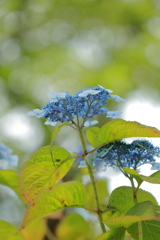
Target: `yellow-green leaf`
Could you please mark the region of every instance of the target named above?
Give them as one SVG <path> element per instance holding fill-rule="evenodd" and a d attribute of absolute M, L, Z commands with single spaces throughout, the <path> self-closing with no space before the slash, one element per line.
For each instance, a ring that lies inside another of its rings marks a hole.
<path fill-rule="evenodd" d="M 83 184 L 77 181 L 72 181 L 74 182 L 59 183 L 61 184 L 54 185 L 52 189 L 41 192 L 35 199 L 34 207 L 33 205 L 29 207 L 22 224 L 21 228 L 23 228 L 30 224 L 32 222 L 49 214 L 55 211 L 62 209 L 73 207 L 84 207 L 86 203 L 86 190 Z"/>
<path fill-rule="evenodd" d="M 25 240 L 25 239 L 21 233 L 19 231 L 18 233 L 18 228 L 16 227 L 10 223 L 2 220 L 0 220 L 0 239 L 5 240 Z"/>
<path fill-rule="evenodd" d="M 100 129 L 99 127 L 91 127 L 93 128 L 88 128 L 86 132 L 86 136 L 89 143 L 94 147 L 98 146 L 99 145 L 100 145 L 98 138 Z"/>
<path fill-rule="evenodd" d="M 145 176 L 140 174 L 136 171 L 133 169 L 128 168 L 124 167 L 123 166 L 123 170 L 128 173 L 135 178 L 139 185 L 144 181 L 155 184 L 160 184 L 160 171 L 158 171 L 149 176 Z"/>
<path fill-rule="evenodd" d="M 20 200 L 24 201 L 24 200 L 21 195 L 20 191 L 18 187 L 18 176 L 16 172 L 12 170 L 0 170 L 0 184 L 4 185 L 11 188 L 18 196 L 20 199 Z"/>
<path fill-rule="evenodd" d="M 34 204 L 34 200 L 37 195 L 43 190 L 51 187 L 62 179 L 65 174 L 69 171 L 72 165 L 74 160 L 73 158 L 67 161 L 64 161 L 68 158 L 72 156 L 70 154 L 66 149 L 56 146 L 46 146 L 42 148 L 41 148 L 33 154 L 30 158 L 23 166 L 20 173 L 19 180 L 19 185 L 22 195 L 26 200 L 29 204 Z"/>
<path fill-rule="evenodd" d="M 160 184 L 160 171 L 158 171 L 149 176 L 140 175 L 141 179 L 144 181 L 155 184 Z"/>
<path fill-rule="evenodd" d="M 113 190 L 110 196 L 109 201 L 108 203 L 110 207 L 114 208 L 119 211 L 120 211 L 119 215 L 125 214 L 125 213 L 135 205 L 133 199 L 133 192 L 131 187 L 127 186 L 122 186 Z M 156 206 L 157 202 L 153 195 L 145 190 L 139 189 L 137 193 L 137 199 L 139 203 L 142 202 L 146 201 L 150 201 L 154 204 L 155 204 Z"/>
<path fill-rule="evenodd" d="M 120 119 L 116 119 L 107 123 L 100 129 L 99 136 L 99 140 L 100 144 L 103 144 L 126 138 L 135 137 L 160 137 L 160 131 L 157 129 L 156 128 L 140 124 L 140 123 L 133 121 L 127 121 Z"/>
<path fill-rule="evenodd" d="M 46 233 L 46 220 L 44 219 L 40 219 L 36 221 L 31 224 L 25 228 L 21 230 L 21 232 L 25 238 L 25 240 L 40 240 L 44 239 L 44 237 Z"/>
<path fill-rule="evenodd" d="M 108 219 L 103 221 L 108 227 L 112 229 L 113 228 L 124 227 L 126 228 L 130 226 L 136 222 L 147 220 L 151 220 L 152 218 L 147 217 L 135 216 L 131 216 L 127 215 L 129 216 L 119 216 L 114 218 Z"/>
<path fill-rule="evenodd" d="M 109 228 L 114 228 L 123 227 L 127 228 L 136 222 L 148 220 L 156 220 L 158 219 L 156 213 L 156 211 L 154 205 L 149 201 L 145 201 L 147 202 L 143 202 L 139 203 L 131 208 L 126 214 L 125 216 L 120 216 L 113 218 L 109 218 L 103 221 Z"/>

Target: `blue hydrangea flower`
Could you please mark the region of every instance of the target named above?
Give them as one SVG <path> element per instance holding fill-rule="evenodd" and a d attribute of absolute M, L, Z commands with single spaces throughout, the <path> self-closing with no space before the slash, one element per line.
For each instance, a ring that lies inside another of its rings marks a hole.
<path fill-rule="evenodd" d="M 28 112 L 28 115 L 35 116 L 38 118 L 43 118 L 47 119 L 45 124 L 55 126 L 57 122 L 70 122 L 79 125 L 79 118 L 82 119 L 81 123 L 81 127 L 86 126 L 90 126 L 97 123 L 97 121 L 91 121 L 95 116 L 106 115 L 106 117 L 117 118 L 122 113 L 117 111 L 110 112 L 106 106 L 108 100 L 125 101 L 118 96 L 109 94 L 113 91 L 106 89 L 101 86 L 96 86 L 98 87 L 86 88 L 79 92 L 74 95 L 71 95 L 67 93 L 62 92 L 62 93 L 48 93 L 49 100 L 49 104 L 48 102 L 41 110 L 37 109 Z"/>
<path fill-rule="evenodd" d="M 102 162 L 107 166 L 112 167 L 116 166 L 120 168 L 125 167 L 131 168 L 136 170 L 136 169 L 142 165 L 147 163 L 151 164 L 155 163 L 155 157 L 159 157 L 160 155 L 160 148 L 158 147 L 154 147 L 151 143 L 146 140 L 136 140 L 129 144 L 122 141 L 116 141 L 112 143 L 110 143 L 97 150 L 97 155 L 95 159 L 95 162 Z"/>
<path fill-rule="evenodd" d="M 12 153 L 13 151 L 4 144 L 0 144 L 0 169 L 7 169 L 11 167 L 11 166 L 15 166 L 13 167 L 17 166 L 18 162 L 18 156 L 14 155 L 12 155 Z"/>

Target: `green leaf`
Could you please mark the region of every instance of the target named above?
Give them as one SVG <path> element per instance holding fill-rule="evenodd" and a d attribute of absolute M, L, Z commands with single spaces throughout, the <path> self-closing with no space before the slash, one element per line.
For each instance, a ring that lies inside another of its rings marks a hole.
<path fill-rule="evenodd" d="M 29 207 L 22 224 L 21 228 L 23 228 L 30 224 L 30 223 L 51 213 L 58 210 L 73 207 L 84 207 L 86 203 L 86 190 L 84 186 L 84 185 L 77 181 L 73 181 L 71 182 L 61 183 L 53 186 L 53 188 L 42 192 L 36 197 L 34 206 Z"/>
<path fill-rule="evenodd" d="M 143 181 L 140 176 L 141 176 L 138 172 L 133 169 L 127 168 L 128 167 L 123 167 L 123 169 L 126 173 L 130 174 L 133 178 L 135 178 L 139 186 L 140 186 Z"/>
<path fill-rule="evenodd" d="M 125 167 L 123 167 L 123 170 L 127 173 L 131 175 L 131 176 L 135 178 L 139 185 L 144 181 L 155 184 L 160 184 L 160 171 L 158 171 L 149 176 L 145 176 L 140 174 L 136 171 L 132 169 Z"/>
<path fill-rule="evenodd" d="M 145 202 L 143 202 L 139 203 L 133 207 L 127 212 L 125 216 L 119 216 L 114 218 L 110 218 L 103 221 L 106 225 L 110 228 L 124 227 L 127 228 L 136 222 L 148 220 L 155 220 L 159 219 L 157 217 L 156 211 L 154 206 L 151 202 L 147 201 Z"/>
<path fill-rule="evenodd" d="M 160 131 L 157 129 L 153 127 L 146 126 L 134 121 L 134 122 L 122 120 L 123 119 L 116 119 L 107 123 L 100 129 L 99 136 L 99 140 L 100 144 L 103 144 L 111 142 L 125 138 L 136 137 L 160 137 Z"/>
<path fill-rule="evenodd" d="M 110 230 L 103 234 L 102 234 L 95 239 L 97 240 L 124 240 L 125 238 L 125 228 L 118 228 L 116 229 Z"/>
<path fill-rule="evenodd" d="M 160 218 L 160 206 L 155 206 L 157 216 Z"/>
<path fill-rule="evenodd" d="M 160 184 L 160 171 L 158 171 L 149 176 L 140 175 L 140 176 L 142 180 L 147 182 L 156 184 Z"/>
<path fill-rule="evenodd" d="M 19 231 L 18 233 L 18 228 L 15 227 L 15 226 L 8 222 L 1 220 L 0 221 L 0 237 L 1 239 L 12 240 L 25 240 L 25 239 L 21 233 Z"/>
<path fill-rule="evenodd" d="M 0 170 L 0 184 L 4 185 L 10 188 L 17 194 L 21 201 L 22 200 L 24 203 L 24 200 L 21 195 L 20 191 L 18 187 L 18 176 L 16 172 L 12 170 Z"/>
<path fill-rule="evenodd" d="M 142 228 L 142 236 L 144 240 L 159 240 L 160 238 L 160 221 L 150 220 L 148 221 L 143 221 L 141 222 Z M 135 240 L 139 240 L 138 233 L 138 224 L 136 223 L 134 224 L 127 229 L 127 230 L 132 236 Z"/>
<path fill-rule="evenodd" d="M 99 127 L 91 127 L 93 128 L 88 128 L 86 132 L 86 136 L 89 143 L 94 147 L 98 146 L 99 145 L 100 145 L 98 138 L 100 129 Z"/>
<path fill-rule="evenodd" d="M 58 239 L 58 240 L 62 240 L 66 239 L 70 240 L 87 239 L 94 239 L 93 234 L 93 229 L 91 233 L 90 231 L 89 221 L 88 223 L 80 214 L 74 212 L 65 216 L 62 220 L 58 226 L 56 230 L 56 235 Z M 86 237 L 91 237 L 91 235 L 92 233 L 92 238 L 88 238 Z"/>
<path fill-rule="evenodd" d="M 29 204 L 34 204 L 34 200 L 37 195 L 43 190 L 51 187 L 62 179 L 65 174 L 69 171 L 74 161 L 74 159 L 73 158 L 67 161 L 64 161 L 68 158 L 71 157 L 70 153 L 65 149 L 57 146 L 46 146 L 42 148 L 41 148 L 33 154 L 30 158 L 23 166 L 20 173 L 19 180 L 19 185 L 22 195 L 26 200 Z M 51 157 L 51 153 L 52 151 L 52 155 Z"/>
<path fill-rule="evenodd" d="M 21 230 L 21 232 L 25 238 L 25 240 L 43 240 L 45 235 L 47 231 L 47 228 L 46 219 L 40 219 L 36 221 L 31 224 L 25 228 Z"/>
<path fill-rule="evenodd" d="M 126 228 L 132 225 L 133 223 L 146 220 L 150 220 L 153 219 L 153 218 L 137 216 L 119 216 L 117 217 L 108 219 L 103 221 L 108 227 L 112 229 L 113 228 L 124 227 Z"/>
<path fill-rule="evenodd" d="M 119 187 L 115 189 L 114 189 L 110 196 L 108 204 L 109 204 L 109 206 L 114 208 L 119 211 L 120 211 L 119 215 L 125 214 L 127 211 L 135 205 L 133 199 L 133 195 L 132 188 L 127 186 L 121 186 L 123 187 Z M 152 194 L 148 192 L 141 189 L 139 189 L 137 193 L 137 199 L 139 203 L 142 202 L 146 201 L 150 201 L 154 204 L 156 205 L 157 203 L 156 199 L 154 198 Z"/>
<path fill-rule="evenodd" d="M 156 210 L 156 209 L 152 202 L 148 201 L 144 201 L 146 202 L 142 202 L 137 204 L 129 210 L 126 214 L 127 215 L 133 215 L 147 217 L 157 217 Z"/>
<path fill-rule="evenodd" d="M 52 145 L 55 137 L 61 129 L 63 127 L 67 125 L 71 125 L 67 122 L 65 122 L 63 123 L 54 129 L 52 133 L 51 140 L 51 145 Z"/>

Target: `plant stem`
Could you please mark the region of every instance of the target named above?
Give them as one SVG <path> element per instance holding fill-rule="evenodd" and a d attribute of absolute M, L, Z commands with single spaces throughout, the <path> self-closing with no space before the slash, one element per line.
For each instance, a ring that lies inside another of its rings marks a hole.
<path fill-rule="evenodd" d="M 133 194 L 133 200 L 136 206 L 137 203 L 138 205 L 137 193 L 139 186 L 136 188 L 135 187 L 134 182 L 132 177 L 129 178 L 132 186 Z M 142 222 L 138 222 L 138 232 L 139 240 L 143 240 L 142 226 Z"/>
<path fill-rule="evenodd" d="M 103 233 L 107 232 L 106 231 L 105 226 L 102 221 L 103 221 L 102 216 L 102 212 L 100 208 L 99 200 L 98 195 L 96 184 L 93 173 L 92 168 L 88 163 L 86 160 L 87 151 L 86 150 L 86 146 L 82 132 L 81 128 L 78 128 L 79 133 L 82 146 L 84 153 L 84 159 L 86 163 L 88 170 L 90 178 L 92 185 L 95 198 L 95 199 L 97 210 L 98 217 L 101 228 Z"/>

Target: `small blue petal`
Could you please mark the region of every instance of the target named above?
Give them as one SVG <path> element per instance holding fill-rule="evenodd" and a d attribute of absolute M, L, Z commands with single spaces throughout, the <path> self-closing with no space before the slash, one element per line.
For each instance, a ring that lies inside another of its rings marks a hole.
<path fill-rule="evenodd" d="M 110 93 L 113 92 L 112 90 L 108 89 L 105 88 L 100 85 L 97 85 L 104 90 L 105 90 Z"/>
<path fill-rule="evenodd" d="M 4 144 L 0 144 L 0 169 L 7 169 L 11 166 L 17 166 L 18 162 L 18 156 L 10 154 L 13 152 L 13 151 L 5 145 Z"/>
<path fill-rule="evenodd" d="M 46 111 L 45 110 L 35 109 L 32 111 L 30 111 L 26 114 L 32 116 L 36 116 L 38 118 L 44 117 Z"/>
<path fill-rule="evenodd" d="M 119 111 L 108 111 L 107 113 L 107 117 L 115 119 L 120 117 L 119 116 L 123 113 Z"/>
<path fill-rule="evenodd" d="M 1 170 L 5 170 L 8 169 L 8 165 L 7 161 L 3 160 L 0 159 L 0 168 Z"/>
<path fill-rule="evenodd" d="M 78 168 L 83 168 L 87 167 L 86 164 L 84 160 L 81 160 L 79 165 Z"/>
<path fill-rule="evenodd" d="M 122 101 L 126 101 L 120 97 L 116 95 L 110 95 L 110 97 L 114 100 L 118 102 Z"/>
<path fill-rule="evenodd" d="M 48 120 L 43 124 L 47 125 L 56 126 L 57 122 L 54 122 L 50 120 Z"/>
<path fill-rule="evenodd" d="M 10 165 L 15 166 L 17 166 L 18 162 L 18 156 L 16 155 L 12 155 L 8 161 Z"/>
<path fill-rule="evenodd" d="M 92 120 L 94 121 L 86 121 L 84 124 L 85 127 L 87 127 L 97 124 L 99 122 L 96 120 Z"/>
<path fill-rule="evenodd" d="M 58 102 L 59 99 L 62 99 L 66 97 L 66 93 L 65 92 L 57 93 L 56 93 L 52 92 L 54 93 L 49 93 L 47 94 L 51 104 L 53 102 Z"/>
<path fill-rule="evenodd" d="M 85 90 L 77 95 L 80 97 L 85 97 L 89 95 L 95 95 L 99 93 L 101 91 L 96 90 L 88 89 L 90 90 Z"/>

